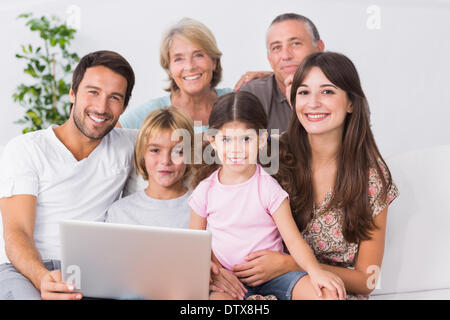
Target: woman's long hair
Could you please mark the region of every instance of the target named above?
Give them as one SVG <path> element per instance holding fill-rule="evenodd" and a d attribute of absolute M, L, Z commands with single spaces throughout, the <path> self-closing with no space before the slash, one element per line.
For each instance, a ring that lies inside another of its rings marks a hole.
<path fill-rule="evenodd" d="M 257 97 L 251 93 L 243 91 L 233 92 L 223 95 L 216 100 L 209 117 L 209 129 L 207 134 L 213 135 L 215 131 L 219 130 L 227 123 L 234 121 L 238 121 L 247 124 L 248 129 L 253 129 L 257 131 L 267 129 L 268 118 L 261 103 Z M 214 152 L 210 146 L 209 142 L 204 142 L 202 148 L 202 155 L 195 154 L 197 160 L 201 156 L 201 164 L 193 166 L 194 176 L 190 187 L 195 188 L 199 183 L 210 175 L 221 166 L 216 161 L 210 165 L 204 160 L 205 150 L 210 147 L 211 157 L 215 157 Z M 200 162 L 196 160 L 196 163 Z"/>
<path fill-rule="evenodd" d="M 345 91 L 352 105 L 353 111 L 346 116 L 341 148 L 338 155 L 336 176 L 331 200 L 326 209 L 341 208 L 344 215 L 343 220 L 343 235 L 348 242 L 355 242 L 370 239 L 370 231 L 375 229 L 368 197 L 369 175 L 369 169 L 375 169 L 381 179 L 383 186 L 381 193 L 382 199 L 386 199 L 388 191 L 392 183 L 391 175 L 377 147 L 369 122 L 369 110 L 367 101 L 361 86 L 357 71 L 351 60 L 342 54 L 330 52 L 318 52 L 308 56 L 299 67 L 294 75 L 290 97 L 291 103 L 295 111 L 297 90 L 313 67 L 318 67 L 333 84 Z M 290 167 L 292 173 L 296 178 L 289 181 L 279 179 L 280 184 L 291 194 L 291 205 L 293 214 L 300 231 L 304 230 L 312 218 L 312 213 L 314 205 L 314 190 L 312 178 L 312 155 L 307 133 L 294 111 L 288 130 L 281 140 L 288 146 L 296 161 L 285 162 L 281 158 L 281 173 L 285 172 L 286 166 Z M 386 170 L 383 172 L 380 166 L 384 166 Z"/>

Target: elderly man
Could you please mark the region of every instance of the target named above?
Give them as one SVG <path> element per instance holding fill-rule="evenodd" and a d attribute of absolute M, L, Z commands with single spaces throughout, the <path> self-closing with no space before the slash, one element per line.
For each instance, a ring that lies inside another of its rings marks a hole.
<path fill-rule="evenodd" d="M 133 151 L 137 131 L 128 129 L 113 129 L 128 103 L 135 81 L 133 70 L 127 61 L 117 53 L 109 51 L 97 51 L 89 54 L 82 58 L 74 72 L 70 94 L 72 105 L 69 120 L 60 126 L 53 125 L 47 129 L 30 133 L 14 138 L 5 147 L 0 164 L 0 209 L 2 213 L 6 253 L 11 263 L 0 265 L 0 299 L 81 299 L 81 293 L 75 292 L 73 287 L 62 282 L 60 269 L 59 230 L 58 222 L 63 219 L 73 219 L 103 221 L 106 210 L 120 196 L 123 187 L 133 167 Z"/>
<path fill-rule="evenodd" d="M 278 129 L 280 133 L 287 130 L 292 112 L 288 99 L 286 91 L 298 66 L 306 56 L 314 52 L 324 50 L 324 45 L 313 22 L 304 16 L 292 13 L 287 13 L 278 16 L 273 20 L 267 32 L 266 41 L 268 59 L 273 70 L 274 74 L 268 77 L 256 79 L 243 84 L 240 90 L 244 90 L 254 94 L 259 98 L 263 105 L 269 118 L 268 129 Z"/>

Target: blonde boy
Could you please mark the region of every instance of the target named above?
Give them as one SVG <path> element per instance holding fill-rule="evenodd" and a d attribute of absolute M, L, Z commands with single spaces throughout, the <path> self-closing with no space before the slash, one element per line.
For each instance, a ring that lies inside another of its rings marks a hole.
<path fill-rule="evenodd" d="M 134 162 L 136 170 L 148 184 L 144 190 L 140 190 L 115 202 L 108 210 L 106 222 L 146 225 L 153 226 L 187 228 L 189 224 L 190 210 L 187 201 L 190 193 L 185 182 L 189 175 L 194 136 L 192 121 L 174 106 L 153 111 L 147 116 L 138 133 L 134 154 Z"/>

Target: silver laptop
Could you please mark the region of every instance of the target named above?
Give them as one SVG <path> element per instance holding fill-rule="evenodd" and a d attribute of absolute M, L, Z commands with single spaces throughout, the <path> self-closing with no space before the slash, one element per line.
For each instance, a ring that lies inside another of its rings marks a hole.
<path fill-rule="evenodd" d="M 61 246 L 61 264 L 63 281 L 74 283 L 76 289 L 82 292 L 84 297 L 119 299 L 209 299 L 209 284 L 211 253 L 211 231 L 154 227 L 96 222 L 90 222 L 69 220 L 60 222 Z"/>

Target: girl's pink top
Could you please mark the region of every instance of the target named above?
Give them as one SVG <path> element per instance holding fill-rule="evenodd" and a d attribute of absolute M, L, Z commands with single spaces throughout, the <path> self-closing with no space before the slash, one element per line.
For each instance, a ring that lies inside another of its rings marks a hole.
<path fill-rule="evenodd" d="M 220 168 L 199 184 L 189 198 L 189 205 L 199 216 L 207 218 L 207 227 L 212 233 L 212 250 L 222 265 L 229 270 L 234 266 L 246 262 L 244 258 L 251 253 L 260 250 L 271 250 L 283 253 L 283 244 L 281 236 L 273 219 L 272 215 L 280 206 L 284 199 L 288 198 L 288 194 L 282 188 L 273 177 L 266 173 L 261 166 L 257 165 L 255 173 L 250 179 L 243 183 L 234 185 L 225 185 L 219 182 L 218 175 Z"/>

